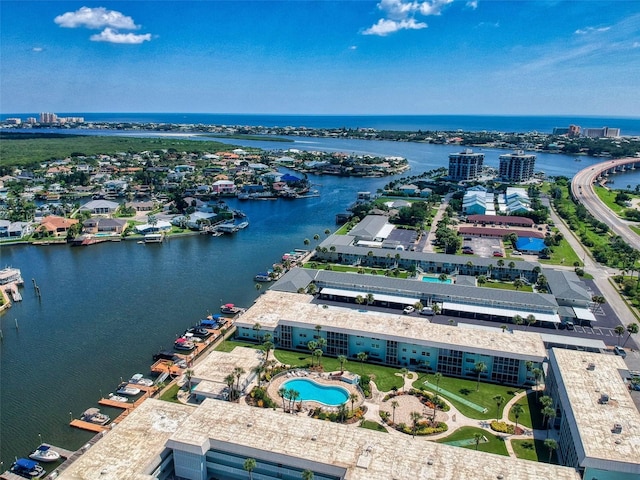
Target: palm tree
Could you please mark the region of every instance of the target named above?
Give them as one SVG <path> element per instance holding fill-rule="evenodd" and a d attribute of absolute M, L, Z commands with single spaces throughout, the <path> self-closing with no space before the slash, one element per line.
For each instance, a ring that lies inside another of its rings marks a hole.
<path fill-rule="evenodd" d="M 508 326 L 506 324 L 502 324 L 501 326 L 500 324 L 500 328 L 501 328 L 503 332 L 507 330 Z"/>
<path fill-rule="evenodd" d="M 392 412 L 392 423 L 395 424 L 395 411 L 396 409 L 399 405 L 398 401 L 394 400 L 391 402 Z"/>
<path fill-rule="evenodd" d="M 408 372 L 408 369 L 406 368 L 402 368 L 400 371 L 401 375 L 403 379 L 402 391 L 404 392 L 405 380 L 406 376 Z"/>
<path fill-rule="evenodd" d="M 618 336 L 617 344 L 620 345 L 620 339 L 623 334 L 624 334 L 626 330 L 624 326 L 620 325 L 617 325 L 614 329 L 614 331 Z"/>
<path fill-rule="evenodd" d="M 538 385 L 539 387 L 539 382 L 542 377 L 543 371 L 539 368 L 535 368 L 531 371 L 534 376 L 536 388 L 536 394 L 537 396 L 539 392 Z"/>
<path fill-rule="evenodd" d="M 318 324 L 313 328 L 317 331 L 316 332 L 315 338 L 318 339 L 320 338 L 320 332 L 322 328 L 322 325 Z"/>
<path fill-rule="evenodd" d="M 524 286 L 524 282 L 520 279 L 517 279 L 513 281 L 514 288 L 517 290 L 515 291 L 517 291 Z"/>
<path fill-rule="evenodd" d="M 320 237 L 319 234 L 314 234 L 313 238 L 316 242 L 316 246 L 318 242 Z"/>
<path fill-rule="evenodd" d="M 248 472 L 250 480 L 253 478 L 252 475 L 253 470 L 256 468 L 256 460 L 253 458 L 248 458 L 244 461 L 243 466 L 244 470 Z"/>
<path fill-rule="evenodd" d="M 185 371 L 185 377 L 187 380 L 188 384 L 188 388 L 189 394 L 191 391 L 191 380 L 194 375 L 194 370 L 190 368 L 187 368 Z"/>
<path fill-rule="evenodd" d="M 515 262 L 511 261 L 510 263 L 509 261 L 508 268 L 512 270 L 515 268 Z"/>
<path fill-rule="evenodd" d="M 352 406 L 351 412 L 353 416 L 354 410 L 354 404 L 359 398 L 359 396 L 355 393 L 351 393 L 353 394 L 350 394 L 349 398 L 351 402 L 351 408 Z"/>
<path fill-rule="evenodd" d="M 257 322 L 253 325 L 252 329 L 256 332 L 256 338 L 259 343 L 260 341 L 260 332 L 262 328 L 261 324 Z"/>
<path fill-rule="evenodd" d="M 240 393 L 239 384 L 241 376 L 245 373 L 246 373 L 244 369 L 241 367 L 235 367 L 233 371 L 233 373 L 237 380 L 237 386 L 236 390 L 238 391 L 238 395 Z"/>
<path fill-rule="evenodd" d="M 366 301 L 367 305 L 370 305 L 374 303 L 375 301 L 375 299 L 374 294 L 370 293 L 369 292 L 366 296 Z"/>
<path fill-rule="evenodd" d="M 512 317 L 512 323 L 514 323 L 516 325 L 522 325 L 524 321 L 522 317 L 522 316 L 519 315 L 517 314 Z"/>
<path fill-rule="evenodd" d="M 262 285 L 260 283 L 256 283 L 255 286 L 256 291 L 258 292 L 262 289 Z"/>
<path fill-rule="evenodd" d="M 527 326 L 525 329 L 525 330 L 529 328 L 528 327 L 536 323 L 537 319 L 536 318 L 533 314 L 529 314 L 526 318 Z"/>
<path fill-rule="evenodd" d="M 304 470 L 301 475 L 302 480 L 314 480 L 314 473 L 310 470 L 306 469 L 308 470 Z"/>
<path fill-rule="evenodd" d="M 553 407 L 549 406 L 545 406 L 541 411 L 543 415 L 543 421 L 545 425 L 546 423 L 547 433 L 547 438 L 549 433 L 548 432 L 550 424 L 549 420 L 553 414 L 554 417 L 555 415 L 555 410 Z"/>
<path fill-rule="evenodd" d="M 421 418 L 422 418 L 422 414 L 420 412 L 414 411 L 410 413 L 410 417 L 412 421 L 412 433 L 414 438 L 417 431 L 418 424 Z"/>
<path fill-rule="evenodd" d="M 306 237 L 303 241 L 304 245 L 306 246 L 310 245 L 310 240 L 307 238 Z"/>
<path fill-rule="evenodd" d="M 347 361 L 347 357 L 344 355 L 339 355 L 337 358 L 338 362 L 339 361 L 341 373 L 345 372 L 344 371 L 344 365 Z"/>
<path fill-rule="evenodd" d="M 280 387 L 278 391 L 278 395 L 282 398 L 283 404 L 283 413 L 285 410 L 285 397 L 287 393 L 287 389 L 283 388 L 285 387 Z"/>
<path fill-rule="evenodd" d="M 290 394 L 290 412 L 293 412 L 296 400 L 300 397 L 300 392 L 294 389 L 290 389 L 292 390 L 289 390 Z"/>
<path fill-rule="evenodd" d="M 227 386 L 228 386 L 229 390 L 229 394 L 228 398 L 230 402 L 233 400 L 235 395 L 234 394 L 233 385 L 235 382 L 235 378 L 233 374 L 230 374 L 225 377 L 224 381 Z"/>
<path fill-rule="evenodd" d="M 556 440 L 547 438 L 544 442 L 544 446 L 549 449 L 549 454 L 548 463 L 551 463 L 553 452 L 555 450 L 558 448 L 558 444 Z"/>
<path fill-rule="evenodd" d="M 497 395 L 493 397 L 493 399 L 496 403 L 497 407 L 496 416 L 496 421 L 500 420 L 499 419 L 500 413 L 500 407 L 504 402 L 504 397 L 501 395 Z"/>
<path fill-rule="evenodd" d="M 476 362 L 475 367 L 474 365 L 474 370 L 477 374 L 477 382 L 476 391 L 479 391 L 479 386 L 481 374 L 485 372 L 487 370 L 487 366 L 485 362 L 479 361 L 481 362 Z"/>
<path fill-rule="evenodd" d="M 357 295 L 355 299 L 355 301 L 358 305 L 362 305 L 365 301 L 365 298 L 361 295 Z"/>
<path fill-rule="evenodd" d="M 265 353 L 265 358 L 264 363 L 265 365 L 268 361 L 270 351 L 274 348 L 274 343 L 268 340 L 263 343 L 262 348 Z"/>
<path fill-rule="evenodd" d="M 438 398 L 439 387 L 439 383 L 442 377 L 442 375 L 439 371 L 434 374 L 434 378 L 436 382 L 436 388 L 434 401 L 433 403 L 434 407 L 433 416 L 434 421 L 435 421 L 437 405 L 435 400 L 439 399 Z"/>
<path fill-rule="evenodd" d="M 323 354 L 323 350 L 319 348 L 317 349 L 315 349 L 313 353 L 313 356 L 317 358 L 317 363 L 318 367 L 321 367 L 321 358 Z"/>
<path fill-rule="evenodd" d="M 368 356 L 369 355 L 365 352 L 360 352 L 357 354 L 357 358 L 361 363 L 361 374 L 363 374 L 363 365 L 366 360 L 367 360 Z"/>
<path fill-rule="evenodd" d="M 640 330 L 640 328 L 638 324 L 634 322 L 628 324 L 626 329 L 628 333 L 628 337 L 625 340 L 622 346 L 623 347 L 624 347 L 632 334 L 637 334 Z"/>
<path fill-rule="evenodd" d="M 331 230 L 329 229 L 325 229 L 324 232 L 325 235 L 329 236 L 331 234 Z"/>
<path fill-rule="evenodd" d="M 516 403 L 512 406 L 511 411 L 516 419 L 515 424 L 515 429 L 517 432 L 518 425 L 518 421 L 519 417 L 523 412 L 524 414 L 524 409 L 522 405 L 518 403 Z"/>
<path fill-rule="evenodd" d="M 312 355 L 312 361 L 311 365 L 312 367 L 314 366 L 314 362 L 313 353 L 317 348 L 318 350 L 318 342 L 317 342 L 314 340 L 310 341 L 309 341 L 307 345 Z"/>
<path fill-rule="evenodd" d="M 259 388 L 261 387 L 262 375 L 265 371 L 265 367 L 264 363 L 260 363 L 251 369 L 252 373 L 256 374 L 257 380 L 257 387 Z"/>
<path fill-rule="evenodd" d="M 440 282 L 444 283 L 446 282 L 448 278 L 447 274 L 443 273 L 441 273 L 438 278 Z"/>
<path fill-rule="evenodd" d="M 485 275 L 479 275 L 476 280 L 478 284 L 479 285 L 481 286 L 487 283 L 487 279 Z"/>
<path fill-rule="evenodd" d="M 475 434 L 474 432 L 474 437 L 476 448 L 476 450 L 478 450 L 479 444 L 483 437 L 483 434 L 476 432 Z"/>

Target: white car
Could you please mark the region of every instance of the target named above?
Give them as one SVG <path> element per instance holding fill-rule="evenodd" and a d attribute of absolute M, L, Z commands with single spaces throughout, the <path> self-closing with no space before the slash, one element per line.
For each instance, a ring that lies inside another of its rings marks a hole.
<path fill-rule="evenodd" d="M 404 314 L 409 314 L 414 312 L 415 310 L 416 309 L 412 306 L 406 306 L 403 311 Z"/>
<path fill-rule="evenodd" d="M 511 254 L 515 256 L 522 256 L 522 253 L 519 251 L 515 251 L 514 249 Z"/>

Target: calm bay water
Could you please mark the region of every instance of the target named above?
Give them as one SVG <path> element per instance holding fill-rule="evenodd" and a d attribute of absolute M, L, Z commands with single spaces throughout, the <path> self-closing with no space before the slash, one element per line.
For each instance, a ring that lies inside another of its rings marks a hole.
<path fill-rule="evenodd" d="M 34 247 L 30 246 L 0 247 L 0 264 L 21 268 L 25 281 L 24 300 L 0 316 L 0 324 L 4 337 L 0 347 L 0 457 L 6 468 L 15 456 L 24 456 L 37 445 L 39 439 L 72 449 L 80 448 L 92 435 L 68 426 L 71 417 L 77 417 L 87 408 L 97 405 L 97 400 L 115 389 L 121 378 L 128 379 L 133 373 L 147 373 L 152 354 L 162 347 L 171 347 L 174 338 L 209 312 L 216 313 L 221 303 L 231 302 L 248 307 L 258 295 L 252 276 L 280 259 L 283 252 L 304 247 L 303 240 L 317 234 L 324 238 L 324 229 L 335 229 L 334 216 L 353 202 L 358 191 L 367 190 L 374 192 L 392 179 L 354 179 L 325 176 L 311 178 L 321 197 L 290 201 L 228 202 L 247 213 L 251 226 L 235 235 L 219 237 L 197 236 L 174 238 L 161 245 L 142 245 L 132 242 L 71 248 L 67 246 Z M 231 143 L 264 148 L 291 148 L 403 156 L 409 159 L 412 175 L 447 165 L 447 154 L 457 151 L 458 147 L 407 143 L 328 139 L 298 139 L 293 143 L 227 141 Z M 601 160 L 583 157 L 580 162 L 563 155 L 539 154 L 535 168 L 551 175 L 568 176 Z M 496 166 L 502 150 L 484 150 L 487 165 Z M 625 177 L 625 183 L 637 184 L 640 180 L 634 172 Z M 42 292 L 41 300 L 35 296 L 32 279 L 36 280 Z M 119 411 L 103 408 L 106 413 L 115 416 Z"/>

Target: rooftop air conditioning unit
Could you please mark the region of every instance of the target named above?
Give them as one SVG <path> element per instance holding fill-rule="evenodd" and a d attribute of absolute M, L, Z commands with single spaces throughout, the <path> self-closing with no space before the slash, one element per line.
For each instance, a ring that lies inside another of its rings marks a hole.
<path fill-rule="evenodd" d="M 615 423 L 613 429 L 612 428 L 612 433 L 618 434 L 622 433 L 622 425 L 618 423 Z"/>
<path fill-rule="evenodd" d="M 604 393 L 602 393 L 600 397 L 599 403 L 604 404 L 608 404 L 609 400 L 610 399 L 608 394 Z"/>
<path fill-rule="evenodd" d="M 589 363 L 587 367 L 587 370 L 591 371 L 595 370 L 595 365 L 596 367 L 595 363 Z"/>

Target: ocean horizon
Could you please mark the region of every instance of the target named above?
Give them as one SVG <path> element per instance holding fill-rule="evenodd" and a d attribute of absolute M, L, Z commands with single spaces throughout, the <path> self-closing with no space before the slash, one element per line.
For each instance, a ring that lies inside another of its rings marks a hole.
<path fill-rule="evenodd" d="M 619 117 L 555 115 L 379 115 L 283 114 L 245 114 L 211 113 L 115 112 L 55 112 L 59 117 L 84 117 L 86 122 L 130 123 L 162 123 L 204 125 L 230 125 L 276 127 L 339 128 L 372 128 L 378 130 L 413 131 L 481 131 L 515 133 L 537 132 L 551 134 L 556 127 L 567 127 L 572 124 L 585 128 L 620 128 L 622 136 L 640 136 L 640 117 Z M 0 113 L 0 121 L 10 118 L 18 117 L 24 120 L 29 117 L 38 117 L 39 113 Z"/>

